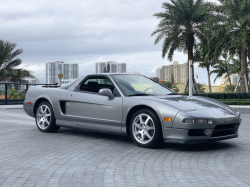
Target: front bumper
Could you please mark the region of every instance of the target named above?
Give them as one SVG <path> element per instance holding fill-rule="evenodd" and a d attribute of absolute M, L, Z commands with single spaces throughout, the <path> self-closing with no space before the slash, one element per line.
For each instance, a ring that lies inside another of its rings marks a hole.
<path fill-rule="evenodd" d="M 193 125 L 193 128 L 190 124 L 189 128 L 164 128 L 164 133 L 163 131 L 164 137 L 164 142 L 178 143 L 187 144 L 194 144 L 208 142 L 223 140 L 227 139 L 236 138 L 238 137 L 238 129 L 240 125 L 241 121 L 241 120 L 237 122 L 239 123 L 224 124 L 220 124 L 207 126 L 199 125 Z"/>
<path fill-rule="evenodd" d="M 210 137 L 202 137 L 204 136 L 198 137 L 191 137 L 186 134 L 188 134 L 187 130 L 184 130 L 184 132 L 180 132 L 183 130 L 179 129 L 171 129 L 172 133 L 173 133 L 172 136 L 169 137 L 171 138 L 164 138 L 164 142 L 171 143 L 188 144 L 196 144 L 208 142 L 212 142 L 217 141 L 229 139 L 236 138 L 238 137 L 238 132 L 235 134 L 228 135 L 226 136 L 222 136 L 214 138 Z M 173 136 L 179 137 L 177 138 L 173 138 Z M 176 131 L 176 134 L 174 134 L 173 131 Z"/>

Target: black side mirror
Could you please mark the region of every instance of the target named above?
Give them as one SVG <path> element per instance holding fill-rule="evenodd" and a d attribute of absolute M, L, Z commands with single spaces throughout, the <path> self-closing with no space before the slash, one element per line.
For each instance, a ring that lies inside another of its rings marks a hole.
<path fill-rule="evenodd" d="M 111 99 L 114 99 L 115 98 L 110 89 L 106 88 L 101 89 L 99 91 L 99 95 L 108 96 L 110 100 Z"/>

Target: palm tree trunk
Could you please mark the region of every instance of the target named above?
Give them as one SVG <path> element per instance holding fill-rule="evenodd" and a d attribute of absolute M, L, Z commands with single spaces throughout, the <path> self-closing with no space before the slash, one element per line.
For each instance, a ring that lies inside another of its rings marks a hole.
<path fill-rule="evenodd" d="M 207 70 L 208 78 L 209 90 L 210 94 L 212 92 L 211 87 L 210 73 L 209 65 L 208 67 L 207 65 Z"/>
<path fill-rule="evenodd" d="M 190 81 L 189 78 L 189 71 L 190 67 L 189 64 L 189 60 L 193 60 L 193 48 L 192 47 L 188 47 L 188 64 L 187 62 L 188 68 L 188 78 L 187 76 L 188 82 Z M 188 83 L 187 88 L 189 88 L 189 84 Z"/>
<path fill-rule="evenodd" d="M 247 55 L 248 57 L 248 64 L 247 65 L 250 65 L 250 47 L 248 47 Z M 247 77 L 249 81 L 249 77 L 248 66 L 247 67 Z"/>
<path fill-rule="evenodd" d="M 227 75 L 228 79 L 228 82 L 229 80 L 231 90 L 233 93 L 233 88 L 231 82 L 230 76 L 229 75 L 227 71 L 228 77 Z"/>
<path fill-rule="evenodd" d="M 247 80 L 245 80 L 245 78 L 244 74 L 248 75 L 246 74 L 247 72 L 247 48 L 243 46 L 243 44 L 241 41 L 241 76 L 242 74 L 241 79 L 241 92 L 246 92 L 246 90 L 245 81 L 249 82 L 248 81 L 248 79 L 247 75 L 246 78 Z"/>

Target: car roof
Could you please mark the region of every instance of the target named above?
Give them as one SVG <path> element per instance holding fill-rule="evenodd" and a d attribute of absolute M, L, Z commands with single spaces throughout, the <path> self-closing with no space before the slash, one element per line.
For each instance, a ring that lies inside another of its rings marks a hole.
<path fill-rule="evenodd" d="M 97 73 L 95 74 L 86 74 L 89 75 L 137 75 L 138 77 L 138 74 L 128 73 Z M 140 74 L 139 76 L 141 76 Z"/>

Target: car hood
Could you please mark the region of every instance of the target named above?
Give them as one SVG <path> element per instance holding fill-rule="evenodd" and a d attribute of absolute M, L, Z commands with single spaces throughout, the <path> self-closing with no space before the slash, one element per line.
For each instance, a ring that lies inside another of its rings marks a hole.
<path fill-rule="evenodd" d="M 227 105 L 220 102 L 216 100 L 209 98 L 197 96 L 191 96 L 169 95 L 170 96 L 161 97 L 157 98 L 165 102 L 169 105 L 182 111 L 200 110 L 207 113 L 212 116 L 215 117 L 219 118 L 226 117 L 234 117 L 239 115 L 238 111 L 232 108 Z"/>

